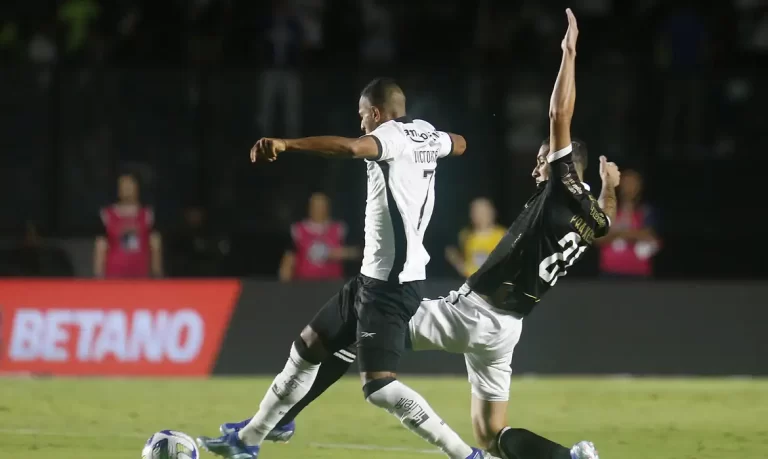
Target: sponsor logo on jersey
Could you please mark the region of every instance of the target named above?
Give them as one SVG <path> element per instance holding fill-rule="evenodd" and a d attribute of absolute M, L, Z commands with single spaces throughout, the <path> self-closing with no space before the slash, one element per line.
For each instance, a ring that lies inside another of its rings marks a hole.
<path fill-rule="evenodd" d="M 604 228 L 607 224 L 604 212 L 599 208 L 597 201 L 592 198 L 590 209 L 590 216 L 597 224 L 599 228 Z"/>
<path fill-rule="evenodd" d="M 404 131 L 406 136 L 412 141 L 417 143 L 421 143 L 438 140 L 440 136 L 438 132 L 434 131 L 428 132 L 412 129 L 405 129 Z"/>
<path fill-rule="evenodd" d="M 108 281 L 0 281 L 0 301 L 5 319 L 0 330 L 6 341 L 0 353 L 0 372 L 18 372 L 60 375 L 119 375 L 123 376 L 162 375 L 208 375 L 213 367 L 240 290 L 238 281 Z"/>

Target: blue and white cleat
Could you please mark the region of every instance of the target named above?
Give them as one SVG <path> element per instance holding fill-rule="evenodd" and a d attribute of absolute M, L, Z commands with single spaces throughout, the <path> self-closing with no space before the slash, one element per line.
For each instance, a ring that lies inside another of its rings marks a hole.
<path fill-rule="evenodd" d="M 497 459 L 489 453 L 486 452 L 478 448 L 476 448 L 472 447 L 472 453 L 465 459 Z"/>
<path fill-rule="evenodd" d="M 281 443 L 287 443 L 295 433 L 296 425 L 295 421 L 292 421 L 283 426 L 277 426 L 269 432 L 264 440 Z M 235 423 L 226 423 L 221 425 L 220 428 L 221 433 L 225 435 L 234 432 L 238 432 L 244 428 L 249 423 L 251 418 Z"/>
<path fill-rule="evenodd" d="M 586 441 L 581 441 L 572 447 L 570 454 L 572 459 L 599 459 L 598 452 L 593 443 Z"/>
<path fill-rule="evenodd" d="M 237 431 L 217 438 L 211 438 L 202 436 L 197 438 L 197 443 L 199 447 L 211 453 L 226 459 L 257 459 L 260 448 L 259 446 L 247 446 L 239 439 Z"/>
<path fill-rule="evenodd" d="M 225 435 L 235 432 L 239 432 L 241 430 L 249 423 L 251 419 L 250 418 L 244 420 L 240 422 L 232 423 L 225 423 L 220 425 L 220 432 Z"/>

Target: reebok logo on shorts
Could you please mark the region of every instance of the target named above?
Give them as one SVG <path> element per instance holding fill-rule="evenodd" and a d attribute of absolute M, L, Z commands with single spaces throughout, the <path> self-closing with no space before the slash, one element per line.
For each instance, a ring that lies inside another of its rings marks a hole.
<path fill-rule="evenodd" d="M 365 332 L 361 332 L 361 338 L 372 338 L 376 335 L 375 331 L 374 333 Z"/>

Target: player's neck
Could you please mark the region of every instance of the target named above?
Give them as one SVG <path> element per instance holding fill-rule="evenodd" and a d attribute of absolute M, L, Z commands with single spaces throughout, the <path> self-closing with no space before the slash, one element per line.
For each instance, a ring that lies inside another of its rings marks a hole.
<path fill-rule="evenodd" d="M 407 114 L 406 114 L 405 110 L 394 110 L 396 111 L 391 111 L 386 113 L 383 118 L 382 123 L 385 122 L 395 120 L 403 119 L 407 118 Z"/>

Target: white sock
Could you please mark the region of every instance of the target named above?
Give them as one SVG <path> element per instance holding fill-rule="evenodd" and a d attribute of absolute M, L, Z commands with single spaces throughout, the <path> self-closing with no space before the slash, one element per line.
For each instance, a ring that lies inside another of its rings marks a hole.
<path fill-rule="evenodd" d="M 397 417 L 405 427 L 430 443 L 438 447 L 452 459 L 466 459 L 472 452 L 472 448 L 461 440 L 458 434 L 453 431 L 434 411 L 418 393 L 396 380 L 371 394 L 367 399 L 370 403 L 386 410 Z"/>
<path fill-rule="evenodd" d="M 274 428 L 291 407 L 300 401 L 310 389 L 317 374 L 320 365 L 311 363 L 300 357 L 294 344 L 290 352 L 290 356 L 283 370 L 275 379 L 261 402 L 259 410 L 245 427 L 239 433 L 239 438 L 247 445 L 253 446 L 260 445 L 269 432 Z"/>

